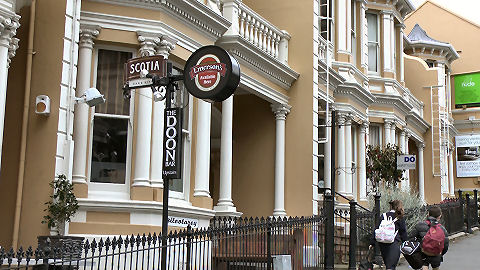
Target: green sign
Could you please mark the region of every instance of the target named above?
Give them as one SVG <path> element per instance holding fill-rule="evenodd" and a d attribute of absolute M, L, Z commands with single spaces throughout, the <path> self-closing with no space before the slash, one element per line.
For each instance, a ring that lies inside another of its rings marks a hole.
<path fill-rule="evenodd" d="M 480 106 L 480 73 L 472 73 L 459 75 L 454 76 L 455 106 L 456 108 L 461 107 L 465 105 L 469 107 L 474 106 Z"/>

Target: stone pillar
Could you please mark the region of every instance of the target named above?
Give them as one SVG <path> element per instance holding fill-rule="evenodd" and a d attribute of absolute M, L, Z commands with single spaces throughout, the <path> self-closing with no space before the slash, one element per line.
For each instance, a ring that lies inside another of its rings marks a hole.
<path fill-rule="evenodd" d="M 137 121 L 135 147 L 135 157 L 133 183 L 134 187 L 150 187 L 150 168 L 152 124 L 152 100 L 153 100 L 151 88 L 147 87 L 145 88 L 140 88 L 136 90 L 138 94 L 136 98 L 138 99 L 138 104 L 136 108 L 137 116 Z M 154 34 L 141 32 L 138 33 L 138 40 L 141 45 L 139 52 L 142 57 L 155 55 L 157 48 L 160 41 L 159 37 Z"/>
<path fill-rule="evenodd" d="M 454 191 L 454 175 L 453 166 L 454 162 L 453 157 L 453 150 L 450 150 L 449 157 L 449 194 L 452 198 L 453 197 L 455 196 Z"/>
<path fill-rule="evenodd" d="M 82 104 L 76 104 L 74 112 L 74 131 L 73 135 L 74 143 L 74 156 L 73 163 L 72 182 L 78 184 L 86 184 L 86 171 L 88 147 L 88 141 L 89 113 L 90 107 L 84 103 Z M 81 97 L 87 89 L 91 87 L 91 79 L 92 59 L 94 40 L 99 33 L 100 27 L 98 26 L 86 25 L 80 25 L 80 31 L 78 61 L 77 90 L 76 97 Z"/>
<path fill-rule="evenodd" d="M 163 188 L 163 181 L 162 172 L 163 166 L 162 162 L 163 158 L 163 145 L 164 121 L 165 99 L 161 101 L 153 102 L 152 128 L 151 149 L 151 160 L 150 183 L 152 187 L 157 188 Z M 164 59 L 168 59 L 170 53 L 175 47 L 176 41 L 175 41 L 167 36 L 161 36 L 159 44 L 157 48 L 157 54 L 162 55 Z"/>
<path fill-rule="evenodd" d="M 214 208 L 219 215 L 238 215 L 232 199 L 232 157 L 233 153 L 232 149 L 233 147 L 232 143 L 233 129 L 233 95 L 229 97 L 229 98 L 222 102 L 222 118 L 221 141 L 220 166 L 220 186 L 219 199 L 217 204 Z"/>
<path fill-rule="evenodd" d="M 286 116 L 290 111 L 290 106 L 282 104 L 276 104 L 272 105 L 272 109 L 275 115 L 276 123 L 276 140 L 275 163 L 275 190 L 274 207 L 273 216 L 286 216 L 284 196 L 285 189 L 285 185 L 284 180 L 285 176 L 285 126 Z"/>
<path fill-rule="evenodd" d="M 419 176 L 418 174 L 419 180 L 419 195 L 422 201 L 425 201 L 425 194 L 424 171 L 424 158 L 423 153 L 424 155 L 425 144 L 423 143 L 417 143 L 418 153 L 418 157 L 419 167 L 418 165 L 419 171 L 418 169 Z"/>
<path fill-rule="evenodd" d="M 367 184 L 366 171 L 366 133 L 369 126 L 369 122 L 368 121 L 364 122 L 360 125 L 359 140 L 359 153 L 358 170 L 360 179 L 359 183 L 360 187 L 359 191 L 360 195 L 360 199 L 363 200 L 367 199 L 367 192 L 366 188 Z"/>
<path fill-rule="evenodd" d="M 404 84 L 404 66 L 403 49 L 404 45 L 403 44 L 403 38 L 404 34 L 405 24 L 397 24 L 395 25 L 399 30 L 398 38 L 399 42 L 398 55 L 399 59 L 399 71 L 397 71 L 398 78 L 401 83 Z"/>
<path fill-rule="evenodd" d="M 343 114 L 338 114 L 338 118 L 337 123 L 338 127 L 337 138 L 337 150 L 338 155 L 337 160 L 337 166 L 336 168 L 338 173 L 335 175 L 338 175 L 337 187 L 336 191 L 340 193 L 345 193 L 346 189 L 346 180 L 345 169 L 346 165 L 345 154 L 345 128 L 346 116 Z"/>
<path fill-rule="evenodd" d="M 326 119 L 326 125 L 332 127 L 332 128 L 327 127 L 328 130 L 327 135 L 327 142 L 325 143 L 324 154 L 324 187 L 329 188 L 331 188 L 331 145 L 332 132 L 334 124 L 331 123 L 331 112 L 328 112 L 328 116 Z"/>
<path fill-rule="evenodd" d="M 349 27 L 352 24 L 349 22 L 350 12 L 349 8 L 350 6 L 350 0 L 337 0 L 336 3 L 338 5 L 336 9 L 340 11 L 334 14 L 338 15 L 337 16 L 336 21 L 336 27 L 335 31 L 337 39 L 336 40 L 337 49 L 337 53 L 342 54 L 350 54 L 349 47 L 350 49 L 351 43 L 348 42 L 351 34 L 351 31 Z"/>
<path fill-rule="evenodd" d="M 205 197 L 210 198 L 209 187 L 210 163 L 210 140 L 211 118 L 211 103 L 198 99 L 197 116 L 197 129 L 196 156 L 195 178 L 195 182 L 194 197 Z"/>
<path fill-rule="evenodd" d="M 384 122 L 384 144 L 385 146 L 390 143 L 391 143 L 390 138 L 391 140 L 390 130 L 391 132 L 391 124 L 392 124 L 391 120 L 385 119 Z"/>
<path fill-rule="evenodd" d="M 360 6 L 360 26 L 361 48 L 360 52 L 361 58 L 361 66 L 366 74 L 368 67 L 368 26 L 366 16 L 366 0 L 359 0 L 361 1 Z"/>
<path fill-rule="evenodd" d="M 394 121 L 391 124 L 391 129 L 390 133 L 391 137 L 390 142 L 391 144 L 396 145 L 396 125 Z"/>
<path fill-rule="evenodd" d="M 344 169 L 345 173 L 345 193 L 348 195 L 353 195 L 353 187 L 352 160 L 352 121 L 351 116 L 347 116 L 345 123 L 345 165 Z"/>

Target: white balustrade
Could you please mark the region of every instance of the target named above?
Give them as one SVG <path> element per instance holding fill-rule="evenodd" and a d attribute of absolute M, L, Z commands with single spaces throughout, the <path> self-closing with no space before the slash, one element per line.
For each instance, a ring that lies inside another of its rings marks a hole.
<path fill-rule="evenodd" d="M 243 3 L 235 0 L 223 0 L 224 5 L 223 12 L 224 17 L 228 19 L 232 22 L 232 25 L 225 35 L 239 35 L 249 43 L 255 46 L 263 52 L 285 64 L 288 64 L 288 40 L 290 39 L 290 35 L 285 31 L 281 30 L 265 19 Z"/>

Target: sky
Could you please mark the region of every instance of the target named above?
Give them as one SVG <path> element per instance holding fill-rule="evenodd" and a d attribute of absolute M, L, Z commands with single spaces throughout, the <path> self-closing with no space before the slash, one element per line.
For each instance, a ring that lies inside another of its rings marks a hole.
<path fill-rule="evenodd" d="M 480 0 L 432 0 L 430 1 L 435 2 L 448 9 L 480 25 L 480 16 L 479 12 L 480 8 Z M 410 0 L 412 4 L 416 7 L 420 6 L 425 0 Z"/>

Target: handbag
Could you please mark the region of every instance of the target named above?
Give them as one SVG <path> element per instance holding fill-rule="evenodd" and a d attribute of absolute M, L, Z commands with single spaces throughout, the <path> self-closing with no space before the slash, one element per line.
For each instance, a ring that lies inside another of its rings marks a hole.
<path fill-rule="evenodd" d="M 414 241 L 406 241 L 404 242 L 403 242 L 400 248 L 401 253 L 405 255 L 411 255 L 416 252 L 419 248 L 420 246 L 420 242 Z"/>

